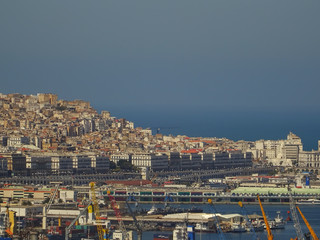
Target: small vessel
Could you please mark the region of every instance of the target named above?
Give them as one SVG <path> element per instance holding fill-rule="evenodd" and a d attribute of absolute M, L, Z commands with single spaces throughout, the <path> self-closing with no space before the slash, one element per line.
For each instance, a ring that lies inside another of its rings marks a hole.
<path fill-rule="evenodd" d="M 245 232 L 247 231 L 245 227 L 246 226 L 241 225 L 243 224 L 237 223 L 233 223 L 231 227 L 231 232 Z"/>
<path fill-rule="evenodd" d="M 298 204 L 313 205 L 318 205 L 320 204 L 320 200 L 316 199 L 303 199 L 301 200 L 300 200 L 296 203 Z"/>
<path fill-rule="evenodd" d="M 153 236 L 153 240 L 172 240 L 172 235 L 166 234 L 154 234 Z"/>
<path fill-rule="evenodd" d="M 283 218 L 284 217 L 280 216 L 280 211 L 277 211 L 278 215 L 277 216 L 274 220 L 270 221 L 269 224 L 271 229 L 284 229 L 285 227 L 285 223 L 286 223 Z"/>
<path fill-rule="evenodd" d="M 254 219 L 256 220 L 252 220 L 251 223 L 252 227 L 253 227 L 255 232 L 260 231 L 264 231 L 264 224 L 258 219 Z M 246 223 L 246 229 L 249 233 L 250 232 L 252 231 L 251 227 L 249 223 Z"/>
<path fill-rule="evenodd" d="M 157 209 L 154 204 L 149 211 L 148 210 L 147 215 L 151 215 L 156 213 L 157 211 Z"/>
<path fill-rule="evenodd" d="M 195 227 L 194 228 L 195 231 L 198 232 L 216 232 L 216 229 L 211 226 L 207 223 L 196 223 Z"/>

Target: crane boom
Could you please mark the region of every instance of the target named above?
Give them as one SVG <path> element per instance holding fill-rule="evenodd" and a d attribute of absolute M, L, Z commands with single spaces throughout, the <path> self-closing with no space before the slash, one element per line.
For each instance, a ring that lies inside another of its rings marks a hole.
<path fill-rule="evenodd" d="M 128 239 L 127 232 L 121 216 L 120 210 L 117 208 L 115 198 L 111 195 L 110 191 L 107 191 L 107 194 L 111 203 L 111 205 L 117 218 L 119 226 L 119 228 L 125 237 L 125 239 Z"/>
<path fill-rule="evenodd" d="M 273 240 L 273 236 L 271 230 L 266 216 L 261 202 L 259 195 L 257 195 L 257 200 L 258 198 L 259 203 L 263 216 L 267 231 L 268 235 L 268 240 Z"/>
<path fill-rule="evenodd" d="M 303 234 L 302 232 L 301 225 L 299 221 L 299 220 L 295 206 L 294 200 L 291 191 L 290 187 L 288 192 L 289 194 L 290 205 L 290 209 L 292 217 L 294 223 L 294 227 L 297 235 L 297 239 L 299 240 L 303 240 L 305 239 Z"/>
<path fill-rule="evenodd" d="M 45 207 L 46 207 L 46 212 L 48 212 L 50 208 L 54 201 L 54 199 L 57 193 L 59 188 L 59 184 L 58 183 L 55 187 L 55 189 L 53 193 L 51 194 L 50 199 Z"/>
<path fill-rule="evenodd" d="M 298 206 L 295 207 L 298 209 L 298 210 L 308 229 L 309 230 L 311 235 L 313 239 L 314 240 L 318 240 L 318 238 L 316 234 L 311 226 L 303 214 Z"/>
<path fill-rule="evenodd" d="M 47 229 L 47 215 L 52 204 L 53 204 L 54 200 L 55 197 L 57 193 L 59 188 L 59 184 L 58 183 L 55 187 L 55 189 L 53 193 L 51 193 L 48 203 L 43 207 L 43 212 L 42 225 L 42 229 L 45 230 Z"/>
<path fill-rule="evenodd" d="M 126 203 L 126 204 L 129 210 L 130 214 L 131 214 L 135 224 L 137 230 L 138 240 L 141 240 L 142 238 L 142 231 L 141 227 L 136 218 L 135 215 L 132 210 L 127 200 Z"/>
<path fill-rule="evenodd" d="M 94 210 L 96 219 L 96 223 L 97 229 L 99 240 L 103 240 L 104 238 L 103 229 L 100 220 L 100 215 L 99 206 L 96 197 L 95 187 L 95 183 L 93 182 L 91 182 L 90 185 L 91 194 Z"/>
<path fill-rule="evenodd" d="M 250 220 L 249 219 L 247 212 L 242 202 L 240 201 L 239 200 L 238 205 L 241 207 L 242 213 L 245 217 L 248 224 L 249 224 L 252 234 L 253 232 L 253 238 L 251 239 L 255 240 L 259 238 L 257 236 L 255 230 Z"/>
<path fill-rule="evenodd" d="M 215 221 L 216 221 L 218 228 L 217 230 L 219 235 L 219 239 L 222 240 L 226 240 L 226 239 L 221 228 L 219 220 L 216 214 L 217 211 L 216 210 L 213 204 L 212 199 L 208 199 L 208 203 L 209 203 L 214 212 Z"/>
<path fill-rule="evenodd" d="M 90 201 L 89 203 L 80 213 L 70 224 L 70 225 L 66 227 L 65 232 L 65 240 L 68 240 L 69 238 L 69 234 L 70 230 L 76 222 L 80 217 L 82 215 L 86 212 L 88 208 L 91 204 L 92 202 Z"/>

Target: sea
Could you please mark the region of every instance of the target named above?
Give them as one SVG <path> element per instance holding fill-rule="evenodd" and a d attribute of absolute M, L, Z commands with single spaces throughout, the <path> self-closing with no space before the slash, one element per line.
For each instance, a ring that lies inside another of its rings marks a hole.
<path fill-rule="evenodd" d="M 317 235 L 320 236 L 320 205 L 299 205 L 302 212 Z M 268 218 L 272 219 L 276 217 L 279 211 L 281 216 L 285 219 L 289 216 L 287 212 L 291 210 L 290 209 L 289 205 L 264 205 L 263 207 Z M 286 229 L 272 230 L 272 234 L 274 235 L 274 239 L 288 240 L 296 237 L 296 233 L 292 221 L 288 221 L 285 226 Z M 216 213 L 226 214 L 230 214 L 237 213 L 242 214 L 240 207 L 237 205 L 220 205 L 215 205 Z M 253 239 L 253 234 L 249 232 L 245 232 L 243 233 L 224 233 L 225 239 L 240 240 Z M 213 213 L 211 207 L 207 204 L 200 204 L 196 205 L 186 204 L 179 205 L 174 203 L 173 207 L 176 207 L 189 209 L 195 206 L 198 208 L 202 208 L 205 213 Z M 206 240 L 219 239 L 218 233 L 204 233 L 196 232 L 196 240 Z M 262 216 L 261 210 L 259 205 L 246 205 L 245 207 L 249 215 L 252 214 L 258 214 Z M 153 239 L 153 235 L 157 233 L 171 233 L 169 232 L 152 231 L 148 232 L 144 232 L 142 236 L 142 240 L 149 240 Z M 304 222 L 298 212 L 301 228 L 303 233 L 309 232 Z M 260 240 L 267 239 L 267 231 L 262 231 L 256 233 Z M 136 207 L 139 208 L 148 209 L 153 206 L 150 204 L 141 204 Z M 156 204 L 156 207 L 163 207 L 163 204 Z M 136 208 L 132 203 L 132 209 Z M 136 234 L 134 234 L 134 239 L 136 239 Z"/>
<path fill-rule="evenodd" d="M 259 109 L 246 108 L 246 106 L 238 107 L 221 108 L 217 107 L 193 106 L 176 107 L 170 106 L 121 106 L 107 106 L 95 106 L 98 111 L 105 110 L 110 111 L 112 116 L 119 118 L 124 118 L 135 123 L 135 127 L 151 128 L 154 134 L 158 132 L 167 135 L 186 135 L 192 137 L 216 137 L 220 138 L 225 137 L 234 141 L 241 140 L 253 141 L 261 139 L 268 139 L 272 140 L 285 139 L 290 132 L 296 133 L 302 140 L 305 151 L 318 150 L 318 141 L 320 138 L 320 113 L 317 109 L 305 107 L 279 107 L 275 108 Z"/>

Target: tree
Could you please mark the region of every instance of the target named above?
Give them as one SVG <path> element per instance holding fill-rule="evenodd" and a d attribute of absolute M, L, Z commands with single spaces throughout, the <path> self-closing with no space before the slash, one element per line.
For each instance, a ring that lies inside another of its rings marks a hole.
<path fill-rule="evenodd" d="M 115 163 L 111 161 L 110 164 L 110 169 L 116 169 L 116 167 L 117 167 Z"/>
<path fill-rule="evenodd" d="M 125 170 L 133 170 L 134 166 L 129 161 L 125 160 L 121 159 L 123 160 L 119 160 L 118 165 L 120 168 L 120 169 Z"/>

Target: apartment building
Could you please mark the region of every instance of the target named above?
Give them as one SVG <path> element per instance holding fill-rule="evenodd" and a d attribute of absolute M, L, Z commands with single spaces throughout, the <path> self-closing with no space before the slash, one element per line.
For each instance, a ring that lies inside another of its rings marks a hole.
<path fill-rule="evenodd" d="M 168 169 L 168 156 L 165 154 L 136 154 L 132 155 L 132 164 L 137 167 L 148 167 L 153 171 L 169 170 Z"/>
<path fill-rule="evenodd" d="M 320 168 L 320 151 L 303 151 L 299 153 L 299 164 L 298 162 L 299 167 L 302 167 L 308 169 L 309 171 L 312 170 L 319 170 Z"/>
<path fill-rule="evenodd" d="M 122 160 L 131 162 L 132 160 L 132 154 L 122 153 L 118 153 L 120 154 L 112 154 L 110 157 L 110 161 L 115 162 L 113 163 L 118 164 L 119 161 Z"/>

